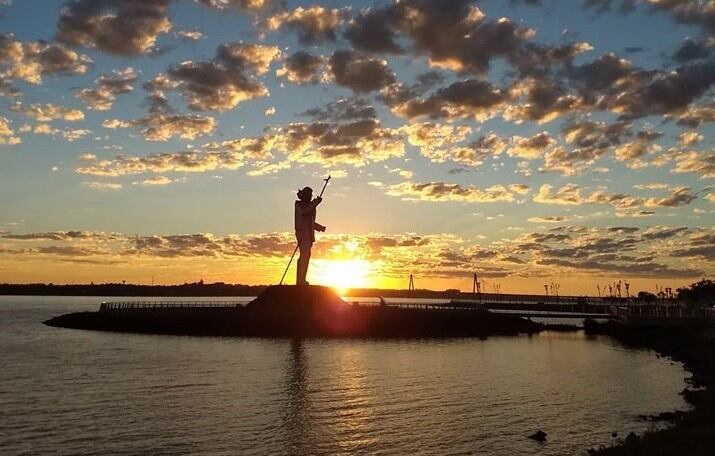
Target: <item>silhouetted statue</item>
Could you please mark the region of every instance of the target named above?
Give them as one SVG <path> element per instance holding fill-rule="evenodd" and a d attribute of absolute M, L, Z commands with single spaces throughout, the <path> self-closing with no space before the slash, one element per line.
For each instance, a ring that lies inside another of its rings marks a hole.
<path fill-rule="evenodd" d="M 297 192 L 298 199 L 295 203 L 295 231 L 300 255 L 297 264 L 297 268 L 296 285 L 307 285 L 306 277 L 310 258 L 312 245 L 315 241 L 314 231 L 324 232 L 326 228 L 315 221 L 316 217 L 316 207 L 323 201 L 320 196 L 312 200 L 313 191 L 310 187 L 306 187 Z"/>

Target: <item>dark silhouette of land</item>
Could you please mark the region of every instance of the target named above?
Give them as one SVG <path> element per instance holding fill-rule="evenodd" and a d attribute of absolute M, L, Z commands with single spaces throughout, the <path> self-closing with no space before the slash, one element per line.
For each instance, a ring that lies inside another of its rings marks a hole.
<path fill-rule="evenodd" d="M 18 284 L 0 283 L 0 295 L 76 296 L 109 296 L 142 297 L 254 297 L 265 291 L 268 285 L 257 285 L 229 284 L 221 282 L 208 283 L 200 282 L 171 285 L 149 285 L 114 283 L 90 284 L 54 284 L 50 283 Z M 417 298 L 450 299 L 474 299 L 476 295 L 470 292 L 463 292 L 457 289 L 438 290 L 422 289 L 411 290 L 401 289 L 353 288 L 346 291 L 346 296 L 351 297 Z M 480 297 L 484 299 L 512 301 L 519 300 L 525 300 L 544 301 L 544 295 L 514 294 L 501 294 L 480 293 Z M 562 296 L 558 298 L 551 297 L 547 299 L 552 301 L 556 299 L 561 301 L 578 300 L 578 296 Z"/>
<path fill-rule="evenodd" d="M 316 286 L 271 286 L 249 304 L 215 308 L 188 307 L 184 308 L 104 308 L 97 312 L 81 312 L 62 315 L 44 322 L 50 326 L 82 329 L 161 334 L 218 336 L 287 337 L 452 337 L 506 335 L 537 332 L 545 327 L 541 324 L 510 315 L 493 314 L 481 307 L 468 307 L 443 311 L 421 308 L 401 308 L 389 306 L 365 306 L 345 303 L 331 288 Z"/>
<path fill-rule="evenodd" d="M 612 324 L 599 324 L 591 323 L 586 326 L 586 334 L 606 334 L 616 339 L 623 344 L 630 347 L 656 350 L 659 354 L 684 363 L 686 369 L 692 373 L 689 387 L 681 393 L 693 409 L 686 412 L 666 412 L 655 416 L 642 418 L 657 422 L 668 422 L 672 425 L 665 429 L 648 432 L 642 435 L 629 434 L 620 436 L 617 444 L 611 447 L 589 450 L 590 455 L 615 456 L 643 455 L 654 456 L 689 455 L 712 455 L 715 447 L 715 349 L 715 328 L 711 326 L 699 329 L 670 327 L 648 328 L 627 328 Z"/>

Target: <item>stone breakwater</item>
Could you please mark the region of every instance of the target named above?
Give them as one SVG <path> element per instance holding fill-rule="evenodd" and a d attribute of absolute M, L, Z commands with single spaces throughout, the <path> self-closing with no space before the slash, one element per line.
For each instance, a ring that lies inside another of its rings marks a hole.
<path fill-rule="evenodd" d="M 494 314 L 482 309 L 458 309 L 442 310 L 380 306 L 364 306 L 346 303 L 330 288 L 315 286 L 273 286 L 245 306 L 214 308 L 157 309 L 129 309 L 65 314 L 46 321 L 47 325 L 67 328 L 110 331 L 201 336 L 288 337 L 377 337 L 381 338 L 424 337 L 463 337 L 533 333 L 544 329 L 543 325 L 515 316 Z"/>

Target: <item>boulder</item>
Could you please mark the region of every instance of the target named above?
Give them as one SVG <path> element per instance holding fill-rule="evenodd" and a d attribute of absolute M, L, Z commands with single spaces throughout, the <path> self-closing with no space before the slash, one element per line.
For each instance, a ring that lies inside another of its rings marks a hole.
<path fill-rule="evenodd" d="M 542 430 L 539 430 L 527 438 L 531 438 L 530 439 L 542 442 L 547 440 L 547 433 L 543 432 Z"/>

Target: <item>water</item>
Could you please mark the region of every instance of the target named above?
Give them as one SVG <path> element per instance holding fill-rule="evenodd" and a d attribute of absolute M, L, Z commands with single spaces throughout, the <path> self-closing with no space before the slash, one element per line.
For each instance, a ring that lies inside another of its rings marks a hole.
<path fill-rule="evenodd" d="M 581 333 L 547 333 L 532 337 L 404 341 L 326 340 L 303 341 L 134 335 L 73 330 L 45 327 L 40 321 L 64 312 L 95 309 L 101 298 L 49 297 L 0 297 L 0 453 L 4 455 L 140 455 L 387 454 L 443 455 L 470 454 L 502 455 L 523 454 L 553 455 L 583 454 L 588 447 L 611 443 L 610 432 L 642 432 L 650 426 L 636 416 L 687 408 L 679 394 L 688 375 L 680 365 L 657 357 L 653 352 L 627 349 L 606 338 L 590 338 Z M 525 438 L 539 428 L 550 434 L 544 444 Z"/>

